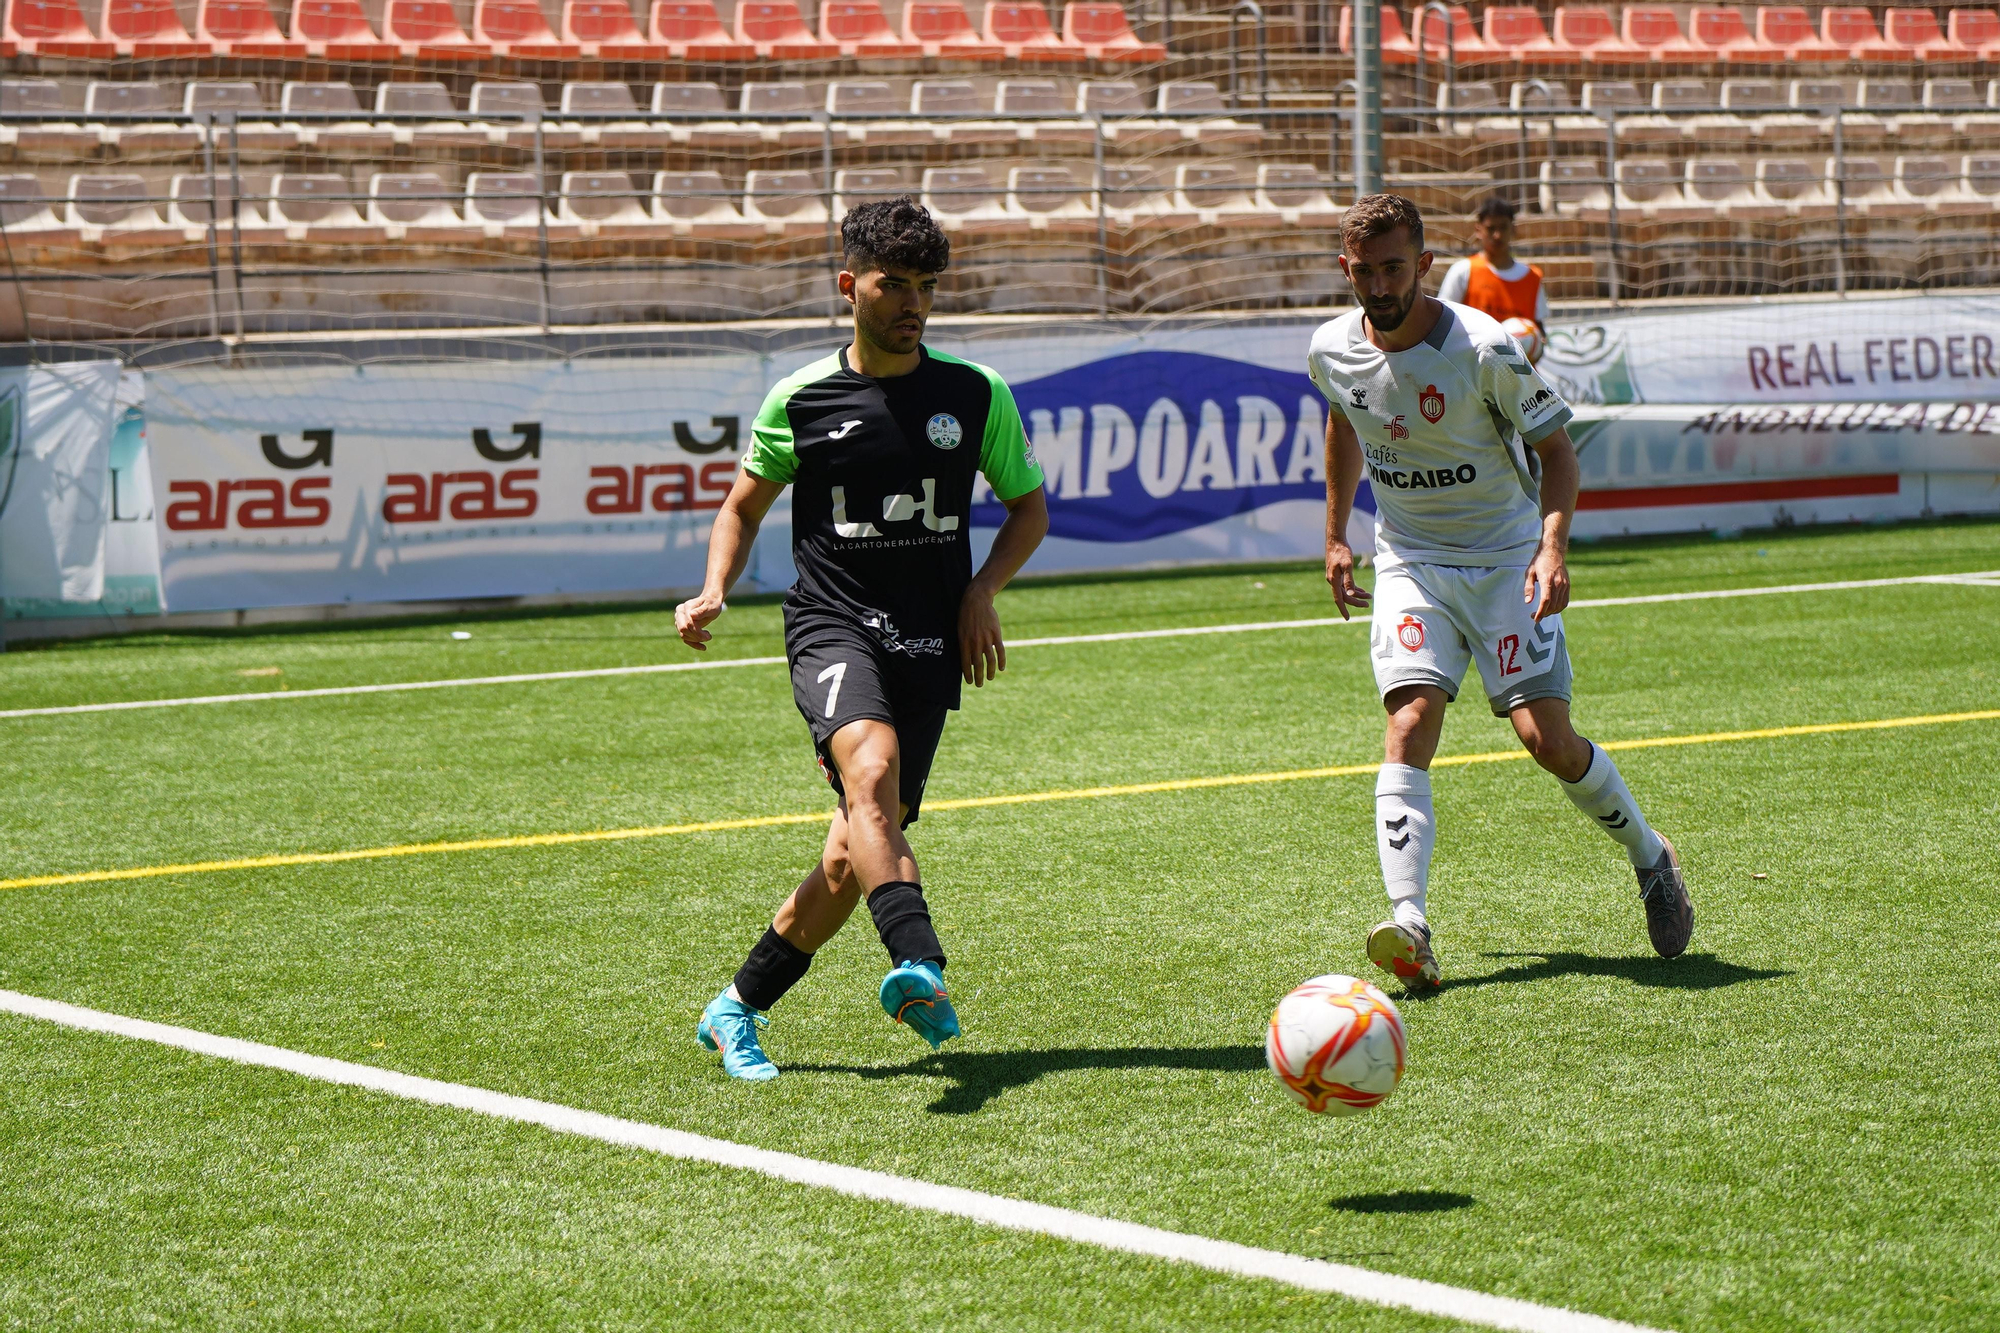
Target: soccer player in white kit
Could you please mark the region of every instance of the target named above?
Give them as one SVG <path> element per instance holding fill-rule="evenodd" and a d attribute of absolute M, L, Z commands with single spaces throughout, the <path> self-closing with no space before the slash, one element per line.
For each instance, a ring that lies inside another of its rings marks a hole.
<path fill-rule="evenodd" d="M 1427 297 L 1420 282 L 1432 265 L 1416 205 L 1396 195 L 1378 194 L 1360 200 L 1344 215 L 1342 263 L 1361 308 L 1322 326 L 1311 341 L 1308 373 L 1329 402 L 1327 576 L 1341 613 L 1372 605 L 1371 655 L 1388 722 L 1376 798 L 1378 852 L 1393 915 L 1367 936 L 1368 957 L 1415 988 L 1441 983 L 1424 901 L 1435 832 L 1429 768 L 1438 746 L 1445 710 L 1475 662 L 1495 716 L 1508 717 L 1529 753 L 1559 780 L 1570 801 L 1623 848 L 1636 872 L 1652 945 L 1662 957 L 1676 957 L 1688 946 L 1694 919 L 1674 847 L 1650 827 L 1609 755 L 1573 730 L 1569 714 L 1572 675 L 1560 613 L 1570 600 L 1565 555 L 1580 480 L 1576 454 L 1564 428 L 1572 413 L 1494 319 L 1474 309 Z M 1357 587 L 1346 534 L 1353 498 L 1365 472 L 1377 504 L 1377 581 L 1373 595 Z"/>

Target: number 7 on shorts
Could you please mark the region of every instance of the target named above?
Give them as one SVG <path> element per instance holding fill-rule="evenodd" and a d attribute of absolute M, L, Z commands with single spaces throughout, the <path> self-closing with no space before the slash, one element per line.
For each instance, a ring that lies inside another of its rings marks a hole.
<path fill-rule="evenodd" d="M 831 679 L 832 685 L 829 691 L 824 714 L 829 720 L 834 716 L 838 694 L 848 665 L 845 661 L 835 663 L 819 674 L 816 679 L 818 683 L 824 683 Z"/>

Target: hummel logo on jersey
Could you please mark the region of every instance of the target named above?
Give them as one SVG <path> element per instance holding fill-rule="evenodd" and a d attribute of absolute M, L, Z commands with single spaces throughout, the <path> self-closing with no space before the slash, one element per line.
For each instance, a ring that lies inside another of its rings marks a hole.
<path fill-rule="evenodd" d="M 1351 404 L 1354 408 L 1366 409 L 1367 405 L 1365 388 L 1361 386 L 1354 386 L 1350 388 Z"/>
<path fill-rule="evenodd" d="M 1401 837 L 1393 836 L 1387 839 L 1388 845 L 1392 850 L 1402 850 L 1408 843 L 1412 835 L 1404 831 L 1410 818 L 1406 815 L 1396 819 L 1384 821 L 1385 829 L 1392 835 L 1401 833 Z"/>
<path fill-rule="evenodd" d="M 828 439 L 833 440 L 843 439 L 854 429 L 863 424 L 859 419 L 844 421 L 839 429 L 829 432 Z"/>

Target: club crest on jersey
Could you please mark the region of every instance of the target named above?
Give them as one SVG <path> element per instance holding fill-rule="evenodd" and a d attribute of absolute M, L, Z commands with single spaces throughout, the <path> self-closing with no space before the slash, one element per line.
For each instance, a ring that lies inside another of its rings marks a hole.
<path fill-rule="evenodd" d="M 1406 615 L 1396 628 L 1397 639 L 1406 650 L 1414 653 L 1422 648 L 1425 636 L 1423 623 L 1410 616 Z"/>
<path fill-rule="evenodd" d="M 1438 422 L 1444 414 L 1446 409 L 1445 399 L 1434 384 L 1426 386 L 1419 399 L 1420 410 L 1425 419 L 1432 423 Z"/>
<path fill-rule="evenodd" d="M 964 432 L 956 416 L 941 413 L 930 418 L 926 425 L 926 436 L 935 447 L 944 450 L 955 449 L 962 441 Z"/>
<path fill-rule="evenodd" d="M 1398 414 L 1389 421 L 1387 425 L 1388 439 L 1393 440 L 1406 440 L 1410 438 L 1408 429 L 1404 422 L 1403 414 Z"/>

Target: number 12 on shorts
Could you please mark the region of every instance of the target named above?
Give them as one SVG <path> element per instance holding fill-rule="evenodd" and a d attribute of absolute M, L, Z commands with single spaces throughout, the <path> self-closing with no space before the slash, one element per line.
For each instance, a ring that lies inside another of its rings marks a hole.
<path fill-rule="evenodd" d="M 1496 645 L 1496 657 L 1502 676 L 1521 673 L 1522 669 L 1518 664 L 1518 657 L 1520 649 L 1520 637 L 1516 634 L 1501 636 Z"/>
<path fill-rule="evenodd" d="M 824 716 L 829 719 L 834 716 L 838 695 L 848 664 L 843 661 L 834 664 L 819 674 L 816 679 L 818 683 L 832 682 L 825 707 Z"/>

